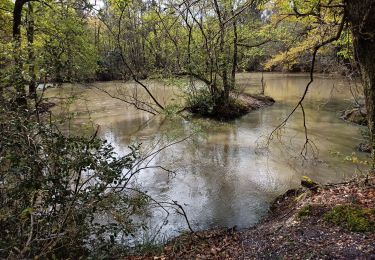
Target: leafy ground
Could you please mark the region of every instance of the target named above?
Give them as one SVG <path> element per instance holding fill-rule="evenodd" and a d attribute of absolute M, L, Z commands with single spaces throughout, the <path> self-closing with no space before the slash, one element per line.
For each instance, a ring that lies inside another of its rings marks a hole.
<path fill-rule="evenodd" d="M 346 183 L 321 186 L 313 190 L 306 189 L 290 190 L 275 200 L 268 217 L 254 228 L 238 231 L 230 229 L 205 231 L 194 234 L 183 235 L 169 242 L 164 248 L 163 252 L 157 256 L 153 255 L 135 256 L 129 259 L 375 259 L 375 177 L 357 179 Z"/>

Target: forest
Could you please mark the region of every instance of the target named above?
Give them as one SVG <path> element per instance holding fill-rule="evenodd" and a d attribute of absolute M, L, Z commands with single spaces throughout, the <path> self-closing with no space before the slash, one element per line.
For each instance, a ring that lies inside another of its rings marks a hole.
<path fill-rule="evenodd" d="M 375 255 L 375 0 L 0 0 L 0 259 L 373 259 Z"/>

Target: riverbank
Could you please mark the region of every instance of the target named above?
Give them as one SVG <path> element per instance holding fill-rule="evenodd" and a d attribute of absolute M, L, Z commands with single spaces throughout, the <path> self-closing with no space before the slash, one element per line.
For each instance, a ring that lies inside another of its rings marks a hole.
<path fill-rule="evenodd" d="M 152 255 L 137 256 L 129 259 L 280 259 L 375 259 L 375 176 L 366 178 L 362 177 L 344 183 L 319 186 L 311 185 L 310 189 L 302 188 L 295 190 L 290 190 L 276 199 L 272 205 L 269 215 L 260 223 L 252 228 L 239 231 L 233 229 L 214 230 L 182 235 L 169 242 L 158 256 Z"/>

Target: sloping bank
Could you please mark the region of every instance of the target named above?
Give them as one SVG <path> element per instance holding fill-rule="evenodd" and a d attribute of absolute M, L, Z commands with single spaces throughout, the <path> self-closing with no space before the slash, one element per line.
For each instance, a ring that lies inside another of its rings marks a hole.
<path fill-rule="evenodd" d="M 344 183 L 319 186 L 309 181 L 302 181 L 305 187 L 297 190 L 290 190 L 276 199 L 272 205 L 268 216 L 261 223 L 250 229 L 238 231 L 232 229 L 214 230 L 199 232 L 195 234 L 188 234 L 179 236 L 165 245 L 162 253 L 155 255 L 134 256 L 130 259 L 375 259 L 375 176 L 364 178 L 359 178 Z"/>

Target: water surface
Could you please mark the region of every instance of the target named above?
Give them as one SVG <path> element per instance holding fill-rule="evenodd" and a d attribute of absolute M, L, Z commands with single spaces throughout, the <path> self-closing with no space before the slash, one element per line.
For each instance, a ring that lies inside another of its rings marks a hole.
<path fill-rule="evenodd" d="M 138 177 L 138 181 L 150 195 L 160 200 L 176 200 L 184 207 L 194 229 L 204 229 L 216 227 L 231 227 L 235 225 L 241 228 L 252 226 L 267 213 L 271 200 L 291 188 L 298 187 L 301 177 L 305 175 L 318 182 L 324 183 L 341 181 L 358 173 L 357 166 L 344 161 L 344 157 L 355 152 L 355 147 L 361 140 L 360 127 L 339 120 L 338 113 L 349 106 L 352 98 L 350 90 L 357 91 L 345 79 L 317 75 L 304 103 L 307 121 L 308 137 L 313 143 L 314 153 L 309 148 L 306 161 L 300 156 L 305 140 L 302 113 L 298 109 L 281 132 L 277 132 L 267 148 L 266 144 L 270 133 L 287 116 L 302 94 L 309 79 L 307 74 L 264 74 L 265 94 L 274 97 L 276 101 L 275 105 L 252 112 L 241 118 L 230 122 L 222 123 L 204 119 L 185 119 L 180 117 L 166 118 L 162 116 L 156 116 L 128 107 L 121 101 L 112 98 L 96 88 L 101 88 L 115 94 L 124 89 L 135 91 L 137 84 L 116 82 L 95 83 L 95 88 L 87 88 L 82 86 L 65 86 L 61 89 L 48 90 L 48 96 L 56 96 L 58 93 L 68 95 L 73 92 L 77 95 L 71 106 L 62 108 L 76 113 L 76 118 L 69 124 L 72 129 L 91 129 L 100 124 L 100 136 L 110 141 L 120 155 L 128 152 L 127 146 L 134 142 L 141 142 L 145 150 L 157 149 L 163 145 L 191 136 L 190 138 L 161 151 L 152 161 L 151 165 L 160 165 L 175 172 L 173 176 L 160 169 L 154 168 L 143 171 Z M 164 105 L 176 103 L 181 103 L 181 88 L 159 81 L 147 81 L 147 85 Z M 237 76 L 237 83 L 246 93 L 257 93 L 261 89 L 261 73 L 244 73 Z M 171 214 L 161 232 L 168 237 L 176 235 L 179 231 L 187 229 L 184 219 L 179 215 Z M 160 223 L 161 213 L 155 213 L 149 220 L 155 231 Z M 139 89 L 137 95 L 145 99 L 144 93 Z"/>

